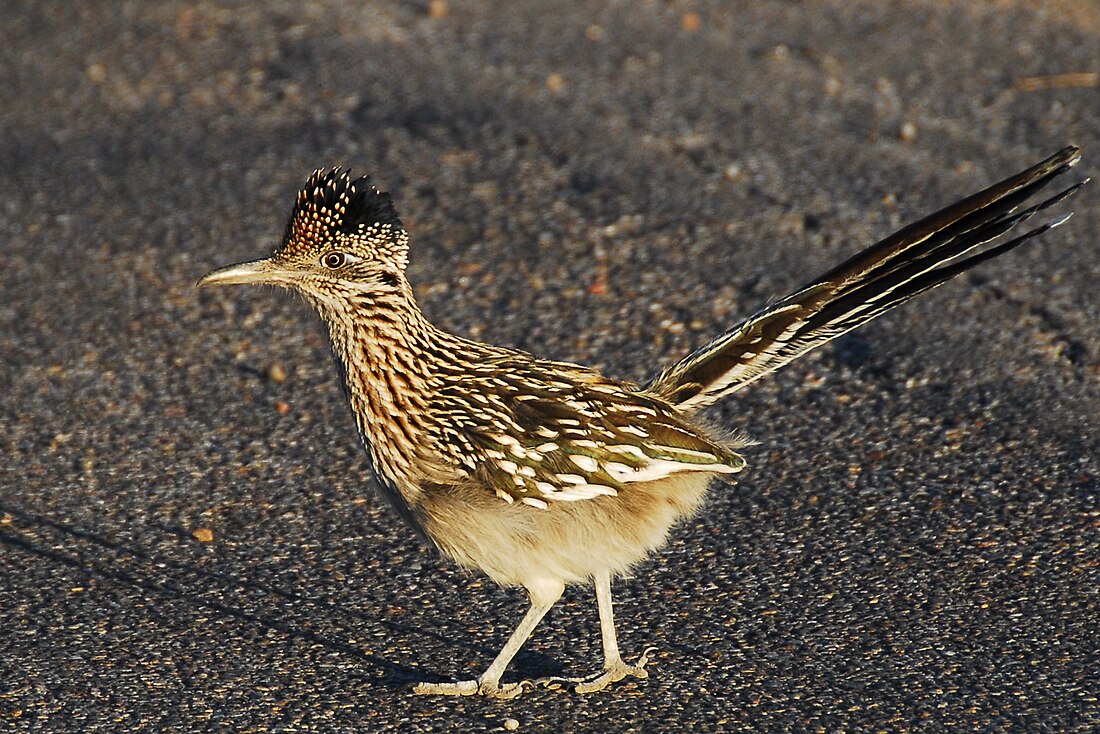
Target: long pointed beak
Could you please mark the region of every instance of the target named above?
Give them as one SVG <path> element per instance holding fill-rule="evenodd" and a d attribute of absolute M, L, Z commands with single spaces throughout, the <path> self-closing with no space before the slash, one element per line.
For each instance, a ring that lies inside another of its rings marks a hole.
<path fill-rule="evenodd" d="M 197 287 L 216 285 L 248 284 L 261 283 L 275 283 L 286 279 L 286 272 L 272 263 L 269 259 L 260 259 L 232 265 L 212 271 L 201 278 L 197 283 Z"/>

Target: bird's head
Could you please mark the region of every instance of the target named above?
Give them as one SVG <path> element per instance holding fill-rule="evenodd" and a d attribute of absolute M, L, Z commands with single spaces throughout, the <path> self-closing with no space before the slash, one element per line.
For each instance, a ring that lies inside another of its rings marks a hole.
<path fill-rule="evenodd" d="M 400 293 L 407 287 L 404 272 L 407 262 L 408 236 L 395 210 L 390 196 L 371 185 L 368 177 L 352 179 L 349 171 L 335 169 L 315 171 L 298 193 L 282 244 L 270 257 L 236 264 L 209 273 L 199 281 L 198 286 L 261 283 L 293 288 L 319 304 L 341 300 L 352 294 L 384 295 Z"/>

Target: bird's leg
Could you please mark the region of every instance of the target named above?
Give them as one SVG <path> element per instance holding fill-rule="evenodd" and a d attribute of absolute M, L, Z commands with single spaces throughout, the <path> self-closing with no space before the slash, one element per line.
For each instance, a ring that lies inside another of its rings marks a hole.
<path fill-rule="evenodd" d="M 521 694 L 527 682 L 501 684 L 500 680 L 507 666 L 525 643 L 541 620 L 560 598 L 564 590 L 564 584 L 557 580 L 549 580 L 539 584 L 526 587 L 531 601 L 531 606 L 500 652 L 485 672 L 476 679 L 451 683 L 419 683 L 414 686 L 413 693 L 421 695 L 473 695 L 478 694 L 496 698 L 512 698 Z"/>
<path fill-rule="evenodd" d="M 653 648 L 647 648 L 634 665 L 627 664 L 622 658 L 618 647 L 613 614 L 610 571 L 598 571 L 594 576 L 594 584 L 600 621 L 604 656 L 604 669 L 602 673 L 586 677 L 572 678 L 557 677 L 542 679 L 537 682 L 551 688 L 558 688 L 568 684 L 574 684 L 576 693 L 590 693 L 599 691 L 629 675 L 639 678 L 648 678 L 648 673 L 645 668 Z"/>

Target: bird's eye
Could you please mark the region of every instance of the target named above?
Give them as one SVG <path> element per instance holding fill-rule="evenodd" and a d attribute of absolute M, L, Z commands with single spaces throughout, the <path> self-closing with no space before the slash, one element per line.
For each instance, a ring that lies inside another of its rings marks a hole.
<path fill-rule="evenodd" d="M 331 252 L 324 255 L 321 259 L 321 263 L 323 266 L 334 270 L 343 267 L 347 261 L 347 256 L 341 252 Z"/>

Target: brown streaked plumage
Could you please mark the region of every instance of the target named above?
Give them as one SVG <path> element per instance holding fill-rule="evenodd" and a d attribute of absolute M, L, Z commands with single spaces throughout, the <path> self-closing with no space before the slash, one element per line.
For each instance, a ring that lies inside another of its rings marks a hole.
<path fill-rule="evenodd" d="M 435 329 L 418 309 L 405 274 L 409 239 L 388 195 L 338 169 L 316 171 L 298 195 L 283 243 L 271 257 L 224 268 L 204 276 L 199 285 L 264 282 L 297 290 L 313 303 L 328 328 L 358 428 L 381 494 L 428 542 L 464 566 L 481 570 L 498 583 L 526 587 L 532 606 L 491 666 L 475 681 L 418 684 L 416 693 L 512 696 L 524 691 L 523 683 L 500 683 L 505 668 L 568 583 L 595 583 L 605 657 L 603 672 L 585 679 L 549 679 L 547 685 L 575 684 L 578 692 L 596 691 L 626 676 L 646 677 L 646 656 L 629 666 L 618 652 L 611 606 L 610 582 L 663 544 L 672 525 L 696 511 L 712 479 L 744 468 L 739 445 L 702 424 L 695 412 L 898 304 L 1065 221 L 1067 216 L 981 250 L 1017 225 L 1074 193 L 1084 180 L 1026 209 L 1023 203 L 1079 161 L 1079 150 L 1070 146 L 1040 164 L 899 231 L 761 311 L 663 372 L 644 387 L 610 379 L 584 366 L 544 360 L 516 350 L 478 343 Z"/>

